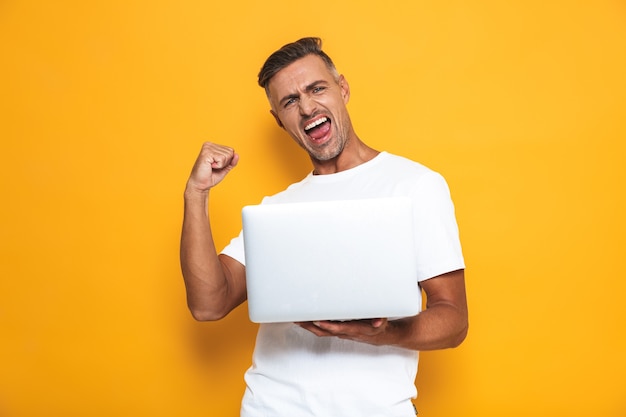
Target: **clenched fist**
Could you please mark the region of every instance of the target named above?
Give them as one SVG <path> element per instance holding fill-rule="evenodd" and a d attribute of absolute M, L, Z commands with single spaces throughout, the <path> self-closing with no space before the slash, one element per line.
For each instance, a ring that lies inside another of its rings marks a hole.
<path fill-rule="evenodd" d="M 221 182 L 224 178 L 237 164 L 239 159 L 239 154 L 235 153 L 234 149 L 226 146 L 208 142 L 203 144 L 199 155 L 196 160 L 187 183 L 187 191 L 204 193 Z"/>

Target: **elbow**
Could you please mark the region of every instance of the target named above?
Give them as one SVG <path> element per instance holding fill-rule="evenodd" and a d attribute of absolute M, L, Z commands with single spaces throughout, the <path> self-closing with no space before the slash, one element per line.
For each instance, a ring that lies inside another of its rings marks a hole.
<path fill-rule="evenodd" d="M 217 321 L 225 317 L 229 313 L 203 308 L 198 308 L 193 306 L 189 306 L 190 313 L 195 320 L 200 322 Z"/>
<path fill-rule="evenodd" d="M 193 318 L 197 321 L 203 322 L 208 321 L 217 321 L 222 319 L 227 316 L 230 312 L 242 303 L 246 298 L 233 300 L 228 297 L 213 297 L 209 300 L 201 298 L 200 299 L 188 295 L 187 300 L 187 306 Z"/>
<path fill-rule="evenodd" d="M 460 346 L 464 341 L 467 337 L 469 329 L 469 324 L 466 322 L 463 328 L 451 339 L 449 348 L 455 348 Z"/>

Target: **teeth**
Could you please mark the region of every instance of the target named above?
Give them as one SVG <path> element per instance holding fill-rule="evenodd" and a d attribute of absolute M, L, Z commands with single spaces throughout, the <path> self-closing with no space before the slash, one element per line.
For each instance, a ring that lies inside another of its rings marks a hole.
<path fill-rule="evenodd" d="M 305 126 L 304 130 L 309 130 L 327 121 L 328 120 L 327 117 L 323 117 L 321 118 L 316 120 Z"/>

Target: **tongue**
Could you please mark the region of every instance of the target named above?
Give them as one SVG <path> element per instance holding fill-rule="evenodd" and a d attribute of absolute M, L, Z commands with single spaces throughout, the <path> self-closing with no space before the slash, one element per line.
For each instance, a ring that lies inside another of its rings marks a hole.
<path fill-rule="evenodd" d="M 321 138 L 327 134 L 329 132 L 330 128 L 330 123 L 326 122 L 325 122 L 309 131 L 308 134 L 311 138 L 316 140 Z"/>

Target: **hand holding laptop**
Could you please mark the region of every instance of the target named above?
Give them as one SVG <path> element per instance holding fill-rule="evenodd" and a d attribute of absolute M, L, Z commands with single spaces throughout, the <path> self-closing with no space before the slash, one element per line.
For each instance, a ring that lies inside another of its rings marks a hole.
<path fill-rule="evenodd" d="M 365 319 L 346 321 L 327 321 L 301 322 L 296 324 L 320 337 L 329 337 L 333 336 L 346 339 L 377 345 L 381 335 L 385 333 L 389 324 L 389 320 L 385 318 L 378 318 L 374 319 Z"/>

